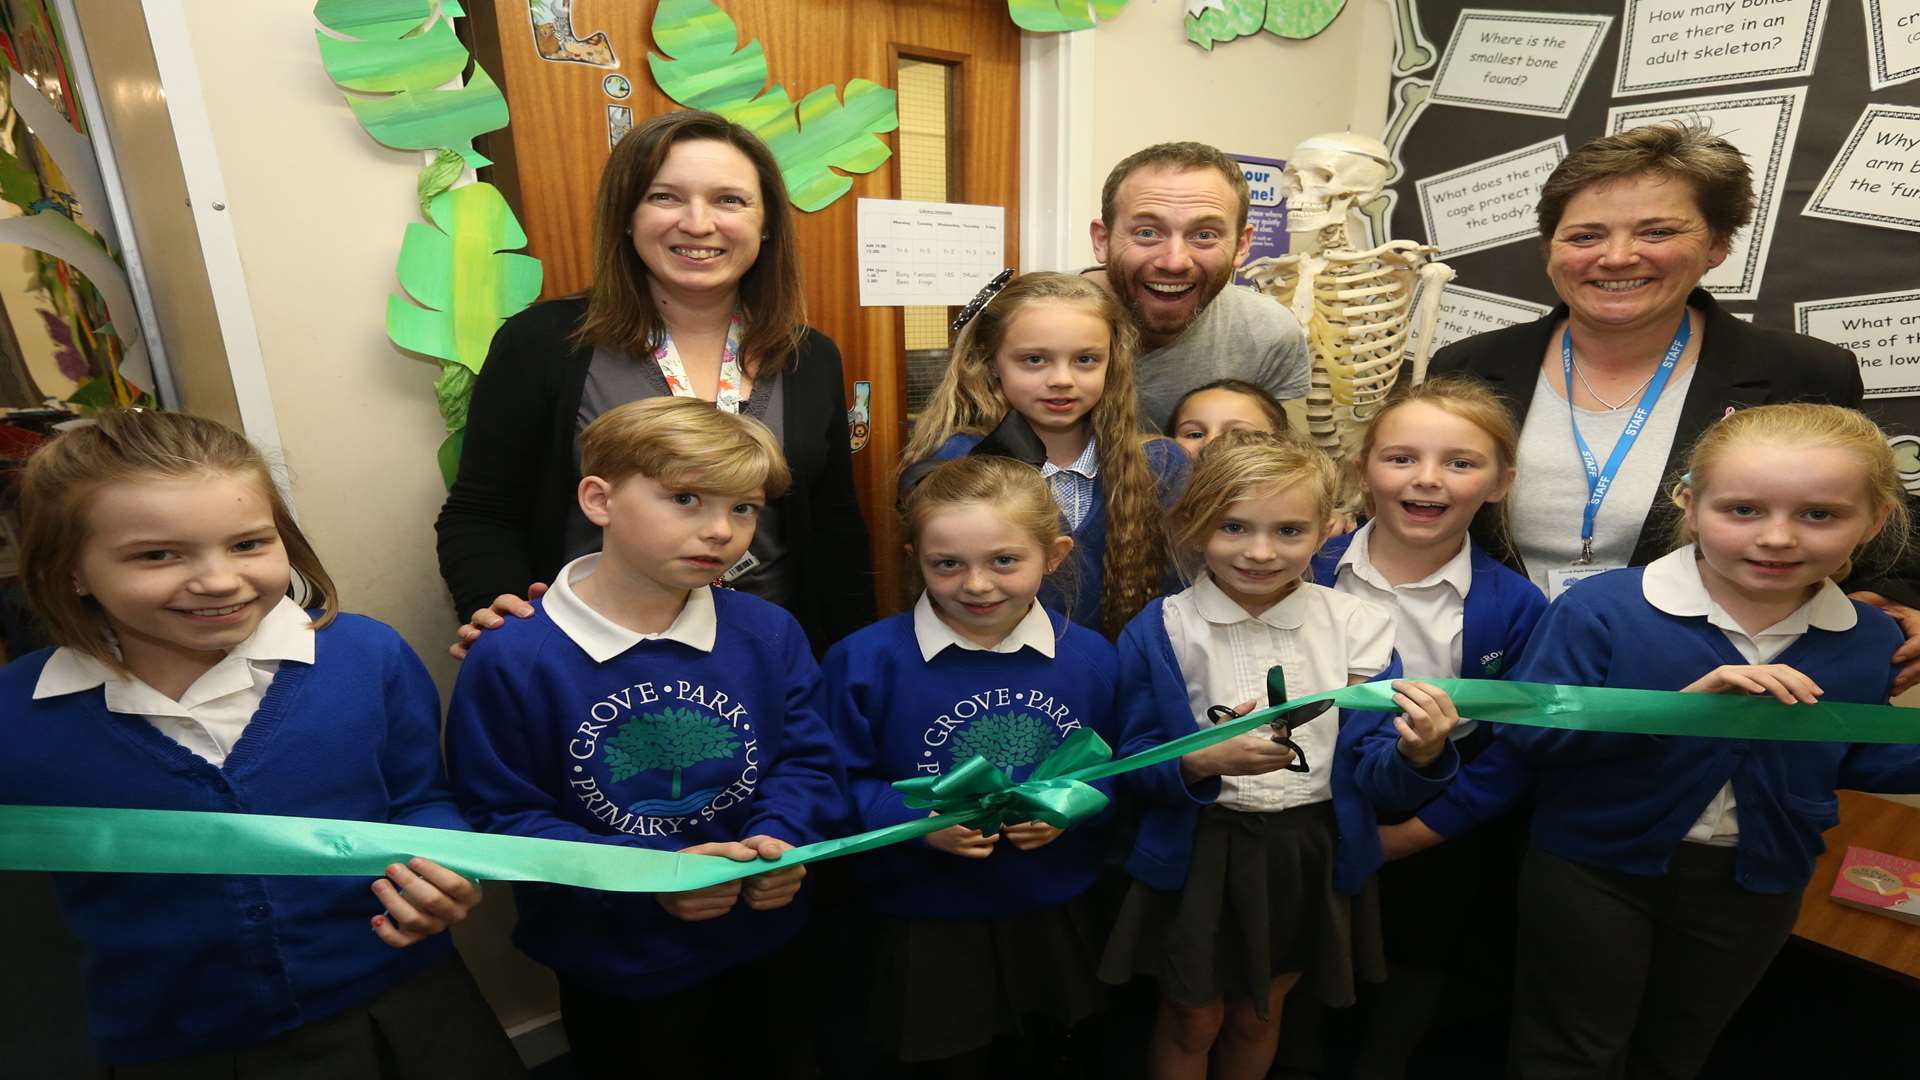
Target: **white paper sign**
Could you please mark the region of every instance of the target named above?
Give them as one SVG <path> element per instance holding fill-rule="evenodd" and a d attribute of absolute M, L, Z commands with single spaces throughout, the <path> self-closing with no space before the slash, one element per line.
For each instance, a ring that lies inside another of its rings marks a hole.
<path fill-rule="evenodd" d="M 1713 97 L 1691 98 L 1609 110 L 1607 132 L 1617 133 L 1643 125 L 1671 121 L 1704 123 L 1743 153 L 1753 174 L 1756 202 L 1753 223 L 1734 237 L 1725 262 L 1702 277 L 1702 288 L 1727 300 L 1757 300 L 1792 149 L 1804 108 L 1805 86 L 1777 90 Z"/>
<path fill-rule="evenodd" d="M 1864 0 L 1871 88 L 1876 91 L 1920 77 L 1920 0 Z"/>
<path fill-rule="evenodd" d="M 1823 25 L 1827 0 L 1627 0 L 1614 87 L 1615 96 L 1700 89 L 1754 81 L 1804 77 L 1811 73 Z"/>
<path fill-rule="evenodd" d="M 1601 15 L 1561 15 L 1469 9 L 1461 12 L 1437 72 L 1431 101 L 1474 108 L 1567 118 L 1613 17 Z"/>
<path fill-rule="evenodd" d="M 1836 344 L 1855 352 L 1867 398 L 1920 395 L 1920 291 L 1901 291 L 1795 303 L 1795 328 L 1800 332 Z"/>
<path fill-rule="evenodd" d="M 1853 222 L 1911 231 L 1920 231 L 1920 107 L 1877 104 L 1867 106 L 1803 210 L 1805 216 Z"/>
<path fill-rule="evenodd" d="M 1441 248 L 1439 257 L 1446 258 L 1527 239 L 1537 235 L 1534 213 L 1541 185 L 1566 153 L 1565 137 L 1557 137 L 1415 182 L 1429 243 Z"/>
<path fill-rule="evenodd" d="M 977 291 L 1004 268 L 1005 207 L 860 198 L 856 207 L 861 306 L 922 305 L 958 305 L 967 303 Z"/>
<path fill-rule="evenodd" d="M 1478 334 L 1537 319 L 1551 311 L 1549 306 L 1448 283 L 1443 291 L 1434 333 L 1433 349 L 1437 350 L 1449 344 Z M 1417 329 L 1409 329 L 1410 344 L 1418 345 Z"/>

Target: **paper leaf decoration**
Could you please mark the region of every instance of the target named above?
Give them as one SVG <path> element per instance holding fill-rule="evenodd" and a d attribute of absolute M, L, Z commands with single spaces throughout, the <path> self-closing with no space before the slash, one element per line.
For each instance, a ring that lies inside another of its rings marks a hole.
<path fill-rule="evenodd" d="M 1093 28 L 1096 24 L 1096 16 L 1101 19 L 1111 19 L 1125 8 L 1127 0 L 1007 0 L 1010 17 L 1022 29 L 1034 32 L 1066 32 Z"/>
<path fill-rule="evenodd" d="M 396 41 L 414 32 L 435 17 L 435 4 L 430 0 L 318 0 L 313 11 L 315 19 L 335 33 L 364 41 Z M 449 17 L 460 14 L 456 6 L 442 3 L 441 8 Z"/>
<path fill-rule="evenodd" d="M 489 184 L 477 183 L 450 190 L 432 199 L 429 212 L 438 229 L 418 223 L 408 225 L 396 271 L 407 293 L 423 307 L 413 305 L 397 295 L 388 297 L 388 331 L 391 341 L 404 348 L 454 362 L 478 373 L 493 335 L 505 318 L 525 307 L 539 294 L 543 269 L 537 259 L 503 250 L 524 246 L 528 240 L 499 191 Z"/>
<path fill-rule="evenodd" d="M 372 40 L 348 41 L 315 31 L 323 66 L 336 83 L 347 89 L 366 92 L 430 91 L 463 73 L 470 56 L 446 20 L 437 21 L 423 34 L 391 41 Z"/>
<path fill-rule="evenodd" d="M 374 139 L 391 148 L 413 150 L 454 149 L 474 168 L 492 163 L 471 147 L 473 137 L 508 125 L 507 101 L 483 68 L 476 66 L 465 86 L 453 91 L 406 91 L 382 98 L 364 99 L 348 96 L 348 103 L 360 123 Z"/>
<path fill-rule="evenodd" d="M 802 211 L 819 211 L 850 190 L 852 182 L 843 172 L 868 173 L 890 158 L 890 147 L 876 136 L 898 128 L 895 92 L 858 77 L 849 81 L 843 97 L 832 84 L 813 90 L 796 105 L 779 84 L 766 88 L 769 69 L 758 39 L 741 48 L 733 20 L 708 0 L 660 0 L 651 31 L 664 56 L 649 53 L 649 66 L 658 87 L 680 105 L 714 111 L 752 130 L 768 145 L 781 167 L 791 203 Z"/>
<path fill-rule="evenodd" d="M 1209 6 L 1198 14 L 1189 13 L 1185 19 L 1186 37 L 1192 42 L 1210 51 L 1214 44 L 1264 31 L 1290 39 L 1310 38 L 1325 30 L 1344 7 L 1345 0 L 1210 0 Z"/>

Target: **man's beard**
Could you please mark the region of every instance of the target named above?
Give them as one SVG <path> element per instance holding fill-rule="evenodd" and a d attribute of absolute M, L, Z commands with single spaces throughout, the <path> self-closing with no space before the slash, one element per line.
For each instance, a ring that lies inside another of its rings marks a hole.
<path fill-rule="evenodd" d="M 1201 279 L 1195 286 L 1199 294 L 1196 302 L 1184 320 L 1164 327 L 1149 322 L 1149 312 L 1141 296 L 1147 289 L 1144 280 L 1130 276 L 1122 284 L 1123 303 L 1137 329 L 1149 336 L 1170 341 L 1176 338 L 1201 316 L 1207 307 L 1232 280 L 1235 268 L 1229 264 L 1213 279 Z"/>

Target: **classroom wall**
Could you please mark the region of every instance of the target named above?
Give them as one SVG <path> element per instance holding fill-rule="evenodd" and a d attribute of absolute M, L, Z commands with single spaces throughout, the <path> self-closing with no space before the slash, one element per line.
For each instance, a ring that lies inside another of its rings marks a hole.
<path fill-rule="evenodd" d="M 361 130 L 319 64 L 309 4 L 233 4 L 197 0 L 184 6 L 298 515 L 341 590 L 346 607 L 395 625 L 421 655 L 445 693 L 457 669 L 444 650 L 455 621 L 435 563 L 432 523 L 444 493 L 433 455 L 443 436 L 432 395 L 435 364 L 399 352 L 384 337 L 385 298 L 399 289 L 392 270 L 406 224 L 420 219 L 414 193 L 418 156 L 382 148 Z M 1095 190 L 1087 191 L 1078 236 L 1098 204 L 1097 181 L 1118 158 L 1154 140 L 1194 137 L 1237 151 L 1280 157 L 1303 135 L 1349 126 L 1373 132 L 1383 121 L 1391 31 L 1377 13 L 1381 0 L 1356 0 L 1318 39 L 1293 43 L 1265 35 L 1220 46 L 1210 56 L 1181 39 L 1181 0 L 1137 0 L 1097 32 L 1094 108 Z M 462 934 L 463 951 L 510 1026 L 552 1009 L 550 980 L 505 943 L 506 889 L 491 891 L 484 925 Z M 146 253 L 154 276 L 206 273 L 190 244 L 163 243 Z M 126 163 L 129 186 L 143 184 L 141 161 Z"/>

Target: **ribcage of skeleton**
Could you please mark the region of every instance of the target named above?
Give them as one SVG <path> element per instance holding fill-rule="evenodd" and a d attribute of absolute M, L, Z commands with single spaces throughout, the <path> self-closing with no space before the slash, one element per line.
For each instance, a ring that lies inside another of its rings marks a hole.
<path fill-rule="evenodd" d="M 1388 265 L 1374 258 L 1361 261 L 1329 265 L 1314 281 L 1314 309 L 1309 332 L 1309 345 L 1317 367 L 1324 369 L 1333 401 L 1364 411 L 1379 402 L 1393 386 L 1404 352 L 1414 276 L 1405 266 Z"/>

